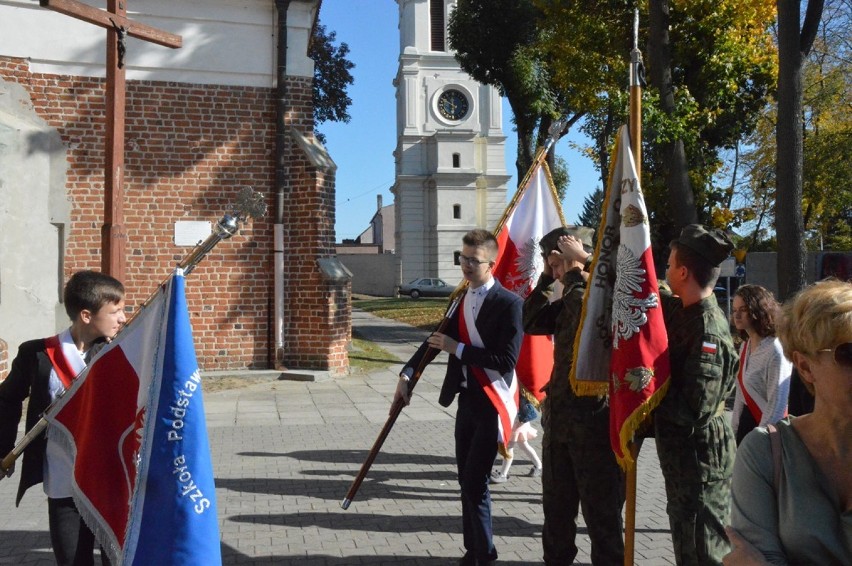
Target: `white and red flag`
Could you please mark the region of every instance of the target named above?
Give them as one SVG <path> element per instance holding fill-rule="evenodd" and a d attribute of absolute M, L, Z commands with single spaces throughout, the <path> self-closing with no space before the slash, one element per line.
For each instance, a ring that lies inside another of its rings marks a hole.
<path fill-rule="evenodd" d="M 543 270 L 544 262 L 539 245 L 541 238 L 552 230 L 564 225 L 561 209 L 549 169 L 545 161 L 535 166 L 526 183 L 519 188 L 520 196 L 516 196 L 505 215 L 506 220 L 497 236 L 500 249 L 493 273 L 503 286 L 524 299 L 531 292 Z M 553 366 L 553 342 L 550 336 L 534 336 L 525 334 L 515 371 L 522 386 L 540 402 L 545 395 L 540 389 L 549 382 Z"/>
<path fill-rule="evenodd" d="M 620 465 L 627 469 L 635 465 L 630 449 L 635 434 L 645 423 L 651 411 L 662 399 L 668 387 L 670 373 L 667 332 L 665 327 L 653 259 L 647 211 L 631 151 L 627 127 L 623 126 L 619 131 L 615 150 L 616 160 L 610 175 L 597 250 L 586 295 L 581 327 L 578 332 L 575 367 L 577 379 L 600 379 L 601 374 L 609 377 L 610 437 L 612 448 Z M 608 327 L 609 334 L 600 331 Z"/>
<path fill-rule="evenodd" d="M 47 415 L 49 435 L 73 462 L 72 496 L 81 514 L 114 565 L 221 565 L 221 555 L 212 468 L 200 383 L 185 296 L 183 274 L 171 276 L 146 307 L 118 337 L 100 351 Z"/>

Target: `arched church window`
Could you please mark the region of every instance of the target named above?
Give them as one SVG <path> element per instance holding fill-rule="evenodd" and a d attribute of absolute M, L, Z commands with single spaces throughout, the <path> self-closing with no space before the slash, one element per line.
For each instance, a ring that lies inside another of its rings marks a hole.
<path fill-rule="evenodd" d="M 460 166 L 460 154 L 458 153 L 453 153 L 452 156 L 452 164 L 453 168 L 459 168 Z"/>

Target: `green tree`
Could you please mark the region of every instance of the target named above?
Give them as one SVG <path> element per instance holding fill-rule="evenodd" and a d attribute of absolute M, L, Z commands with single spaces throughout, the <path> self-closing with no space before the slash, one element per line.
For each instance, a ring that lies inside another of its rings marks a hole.
<path fill-rule="evenodd" d="M 567 98 L 593 104 L 587 131 L 596 143 L 590 150 L 601 163 L 609 158 L 608 150 L 618 126 L 625 122 L 628 60 L 632 43 L 633 8 L 638 4 L 641 12 L 639 36 L 649 43 L 646 64 L 652 81 L 643 98 L 643 185 L 657 240 L 668 241 L 683 223 L 696 219 L 707 224 L 728 214 L 714 215 L 712 211 L 730 200 L 730 191 L 713 186 L 713 176 L 721 166 L 719 151 L 735 147 L 739 139 L 753 129 L 766 97 L 775 84 L 774 49 L 768 30 L 774 21 L 773 0 L 693 0 L 669 5 L 662 0 L 649 0 L 649 4 L 612 0 L 604 2 L 540 0 L 549 32 L 543 35 L 546 50 L 553 58 L 552 73 Z M 681 164 L 673 167 L 672 154 L 683 145 Z M 597 104 L 586 94 L 592 85 Z M 602 178 L 607 167 L 601 166 Z M 649 17 L 649 9 L 657 12 Z"/>
<path fill-rule="evenodd" d="M 540 11 L 531 0 L 460 0 L 450 18 L 448 29 L 449 42 L 462 69 L 479 82 L 496 87 L 509 103 L 518 139 L 516 166 L 519 179 L 523 178 L 532 164 L 536 150 L 544 144 L 548 135 L 548 130 L 553 120 L 567 113 L 569 129 L 583 114 L 568 110 L 564 100 L 552 87 L 548 61 L 537 45 L 540 28 Z M 548 161 L 557 183 L 558 167 L 550 153 Z M 557 190 L 564 191 L 565 187 L 557 184 Z"/>
<path fill-rule="evenodd" d="M 852 22 L 852 5 L 846 0 L 829 0 L 825 5 L 813 46 L 803 65 L 802 129 L 803 133 L 803 169 L 802 198 L 799 204 L 802 212 L 803 244 L 807 250 L 852 250 L 852 190 L 852 169 L 848 164 L 848 156 L 852 154 L 852 92 L 848 85 L 852 84 L 852 68 L 848 63 L 852 54 L 848 31 Z M 734 226 L 741 226 L 749 231 L 746 243 L 749 250 L 764 249 L 773 244 L 776 225 L 776 158 L 778 149 L 776 144 L 777 104 L 772 100 L 767 105 L 753 135 L 743 142 L 746 148 L 737 166 L 742 172 L 731 211 Z"/>
<path fill-rule="evenodd" d="M 775 49 L 770 31 L 774 21 L 774 6 L 772 0 L 695 0 L 674 5 L 669 20 L 671 39 L 671 86 L 655 83 L 656 96 L 663 98 L 665 88 L 671 88 L 674 107 L 661 104 L 656 123 L 651 122 L 649 129 L 655 136 L 651 145 L 652 183 L 665 179 L 667 196 L 678 209 L 672 209 L 672 228 L 675 233 L 685 222 L 695 220 L 722 228 L 728 227 L 731 217 L 728 207 L 731 197 L 731 188 L 715 186 L 713 179 L 723 163 L 719 152 L 736 148 L 740 140 L 754 130 L 762 110 L 775 85 Z M 685 169 L 669 166 L 671 153 L 682 143 L 684 147 Z M 648 64 L 652 68 L 667 64 L 666 60 L 654 61 L 653 54 Z M 649 44 L 655 43 L 654 35 L 664 31 L 657 27 L 649 32 Z M 668 4 L 665 0 L 650 0 L 652 13 L 656 6 Z M 691 197 L 695 211 L 692 216 L 686 209 Z"/>
<path fill-rule="evenodd" d="M 594 0 L 562 1 L 534 0 L 541 13 L 538 47 L 547 61 L 553 88 L 583 118 L 582 131 L 594 140 L 594 146 L 577 148 L 594 162 L 599 171 L 602 186 L 606 186 L 609 170 L 609 153 L 617 127 L 626 122 L 628 57 L 632 44 L 633 7 L 627 2 L 616 0 L 601 2 Z"/>
<path fill-rule="evenodd" d="M 803 223 L 805 234 L 814 236 L 805 242 L 808 249 L 852 250 L 852 169 L 848 161 L 852 150 L 852 67 L 849 63 L 852 57 L 849 30 L 852 25 L 852 4 L 846 0 L 827 0 L 813 47 L 804 64 L 803 73 L 803 106 L 804 118 L 803 141 Z"/>
<path fill-rule="evenodd" d="M 728 209 L 730 213 L 730 226 L 748 231 L 740 247 L 754 251 L 758 248 L 766 249 L 766 243 L 774 233 L 776 188 L 775 177 L 775 145 L 776 107 L 773 100 L 767 105 L 752 135 L 743 140 L 743 146 L 748 149 L 737 154 L 738 160 L 731 168 L 731 176 L 740 181 L 732 181 L 733 193 Z M 743 175 L 738 175 L 741 170 Z"/>
<path fill-rule="evenodd" d="M 671 39 L 671 16 L 668 0 L 649 0 L 649 17 L 650 27 L 648 45 L 648 52 L 653 63 L 650 67 L 651 82 L 656 89 L 658 105 L 661 112 L 659 117 L 666 121 L 677 120 L 678 107 L 675 95 L 676 74 L 674 69 L 673 50 Z M 656 153 L 662 158 L 658 170 L 662 173 L 671 203 L 670 211 L 675 227 L 697 222 L 698 218 L 692 186 L 690 182 L 685 143 L 686 135 L 672 132 L 665 136 L 659 136 Z M 694 105 L 689 105 L 689 111 L 695 111 Z"/>
<path fill-rule="evenodd" d="M 346 58 L 350 49 L 345 41 L 335 46 L 336 32 L 326 32 L 325 26 L 318 23 L 314 29 L 308 54 L 315 64 L 312 96 L 314 113 L 314 134 L 321 143 L 325 143 L 326 137 L 317 129 L 320 124 L 329 121 L 349 123 L 350 119 L 348 110 L 352 102 L 347 92 L 347 87 L 355 82 L 351 72 L 355 65 Z"/>
<path fill-rule="evenodd" d="M 563 201 L 565 197 L 570 179 L 568 165 L 565 159 L 559 156 L 554 156 L 551 168 L 551 174 L 556 190 L 559 202 Z"/>
<path fill-rule="evenodd" d="M 584 200 L 583 209 L 577 220 L 577 224 L 593 228 L 597 231 L 601 220 L 605 194 L 602 188 L 598 188 L 592 193 L 587 195 Z M 596 243 L 597 232 L 595 234 L 595 241 Z"/>

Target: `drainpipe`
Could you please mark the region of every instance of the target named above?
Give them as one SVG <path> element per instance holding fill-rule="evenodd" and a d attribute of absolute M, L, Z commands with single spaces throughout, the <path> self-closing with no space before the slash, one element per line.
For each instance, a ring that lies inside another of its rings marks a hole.
<path fill-rule="evenodd" d="M 285 291 L 284 272 L 284 209 L 286 196 L 285 191 L 285 150 L 287 142 L 287 127 L 285 121 L 287 109 L 287 71 L 286 67 L 287 57 L 287 16 L 290 0 L 275 0 L 277 15 L 278 42 L 277 49 L 277 61 L 276 124 L 275 175 L 276 206 L 274 224 L 274 338 L 275 343 L 274 362 L 276 369 L 281 369 L 284 349 L 284 320 L 285 306 L 284 295 Z"/>

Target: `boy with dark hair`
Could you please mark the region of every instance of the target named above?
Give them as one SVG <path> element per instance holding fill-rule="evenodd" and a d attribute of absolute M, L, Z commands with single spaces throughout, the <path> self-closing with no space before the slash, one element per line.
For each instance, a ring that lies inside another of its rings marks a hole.
<path fill-rule="evenodd" d="M 33 427 L 50 404 L 69 387 L 72 381 L 86 366 L 95 350 L 93 346 L 115 336 L 126 321 L 124 310 L 124 287 L 119 281 L 108 275 L 92 271 L 81 271 L 74 274 L 65 286 L 64 297 L 66 311 L 71 321 L 71 326 L 54 337 L 27 341 L 21 345 L 8 376 L 0 385 L 0 455 L 5 455 L 13 449 L 24 400 L 29 397 L 26 421 L 27 431 Z M 42 482 L 48 499 L 49 525 L 52 547 L 58 565 L 93 565 L 94 536 L 81 518 L 71 496 L 73 464 L 43 433 L 25 448 L 16 506 L 28 488 Z M 110 563 L 102 552 L 102 564 Z M 10 475 L 12 470 L 0 470 Z"/>
<path fill-rule="evenodd" d="M 670 244 L 670 250 L 676 254 L 678 264 L 687 268 L 698 286 L 702 288 L 708 287 L 712 290 L 721 272 L 721 267 L 718 265 L 714 265 L 700 253 L 692 248 L 677 240 L 673 240 Z"/>
<path fill-rule="evenodd" d="M 695 224 L 684 227 L 679 238 L 671 242 L 666 279 L 674 296 L 662 295 L 666 327 L 668 334 L 671 375 L 669 390 L 655 411 L 655 438 L 667 495 L 667 512 L 669 516 L 677 565 L 721 565 L 723 556 L 731 550 L 723 528 L 730 522 L 731 482 L 736 445 L 729 418 L 725 417 L 725 401 L 733 391 L 738 365 L 738 356 L 732 341 L 728 320 L 718 305 L 713 289 L 720 272 L 720 265 L 733 249 L 733 244 L 724 232 Z"/>
<path fill-rule="evenodd" d="M 496 259 L 499 249 L 499 245 L 495 236 L 489 231 L 482 229 L 474 229 L 465 234 L 462 239 L 463 245 L 474 247 L 481 247 L 485 249 L 489 257 L 493 259 Z"/>

